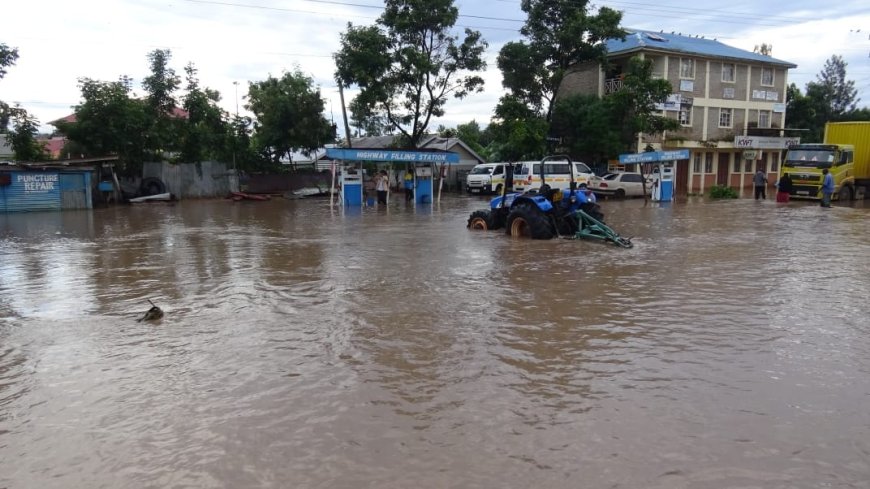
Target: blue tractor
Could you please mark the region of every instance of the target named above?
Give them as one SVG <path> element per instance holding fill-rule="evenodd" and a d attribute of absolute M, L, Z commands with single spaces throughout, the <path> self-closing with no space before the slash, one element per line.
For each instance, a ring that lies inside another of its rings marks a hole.
<path fill-rule="evenodd" d="M 611 242 L 624 247 L 632 247 L 630 239 L 621 237 L 604 224 L 604 216 L 599 205 L 589 196 L 590 192 L 584 188 L 577 188 L 572 174 L 569 189 L 552 189 L 546 182 L 546 176 L 542 171 L 540 188 L 521 193 L 507 191 L 513 186 L 512 168 L 508 164 L 503 194 L 491 200 L 489 209 L 473 211 L 469 218 L 467 228 L 477 230 L 496 230 L 504 228 L 510 236 L 537 239 L 549 239 L 559 236 L 573 239 L 582 238 L 598 239 Z M 553 160 L 566 160 L 573 165 L 569 157 L 562 155 L 546 156 L 542 161 L 541 170 L 547 166 L 542 163 Z"/>

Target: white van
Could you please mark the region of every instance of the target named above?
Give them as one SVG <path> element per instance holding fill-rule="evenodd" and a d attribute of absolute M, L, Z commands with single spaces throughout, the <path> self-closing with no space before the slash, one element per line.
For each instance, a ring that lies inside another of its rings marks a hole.
<path fill-rule="evenodd" d="M 500 193 L 504 185 L 506 168 L 510 163 L 487 163 L 477 165 L 471 170 L 466 179 L 466 189 L 468 193 Z"/>
<path fill-rule="evenodd" d="M 514 176 L 514 191 L 521 192 L 540 189 L 541 184 L 541 161 L 526 161 L 517 164 Z M 569 189 L 571 178 L 568 160 L 549 160 L 544 163 L 544 176 L 546 184 L 554 189 Z M 573 162 L 574 180 L 577 186 L 584 183 L 588 185 L 590 179 L 594 176 L 594 172 L 585 164 L 581 162 Z"/>

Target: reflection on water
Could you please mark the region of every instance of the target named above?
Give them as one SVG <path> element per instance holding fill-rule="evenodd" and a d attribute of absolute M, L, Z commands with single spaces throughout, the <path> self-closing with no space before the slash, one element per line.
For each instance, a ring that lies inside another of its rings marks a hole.
<path fill-rule="evenodd" d="M 0 216 L 0 488 L 123 487 L 862 487 L 870 478 L 870 341 L 866 299 L 870 294 L 870 221 L 866 207 L 823 209 L 799 202 L 785 206 L 747 200 L 644 206 L 643 201 L 605 202 L 609 223 L 637 244 L 631 251 L 589 242 L 512 240 L 500 232 L 478 233 L 465 230 L 467 215 L 486 201 L 452 196 L 430 210 L 395 203 L 387 210 L 332 211 L 324 200 L 252 202 L 187 202 L 76 212 Z M 167 317 L 155 324 L 136 323 L 149 298 L 162 307 Z"/>

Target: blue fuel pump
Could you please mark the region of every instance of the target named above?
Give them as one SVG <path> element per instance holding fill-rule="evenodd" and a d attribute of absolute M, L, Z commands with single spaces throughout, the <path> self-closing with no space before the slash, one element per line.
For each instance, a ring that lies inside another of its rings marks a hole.
<path fill-rule="evenodd" d="M 345 206 L 363 206 L 363 170 L 350 166 L 346 166 L 342 168 L 340 181 L 341 187 L 341 193 L 342 201 Z"/>

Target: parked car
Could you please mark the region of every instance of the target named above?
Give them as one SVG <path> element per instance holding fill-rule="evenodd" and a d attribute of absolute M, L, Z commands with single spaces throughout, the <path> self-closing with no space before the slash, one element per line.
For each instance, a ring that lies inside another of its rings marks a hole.
<path fill-rule="evenodd" d="M 637 173 L 623 172 L 607 173 L 601 177 L 593 177 L 589 183 L 589 188 L 596 194 L 607 196 L 613 196 L 621 198 L 626 197 L 643 197 L 643 176 Z M 651 189 L 651 182 L 647 180 L 646 189 L 648 195 Z"/>

